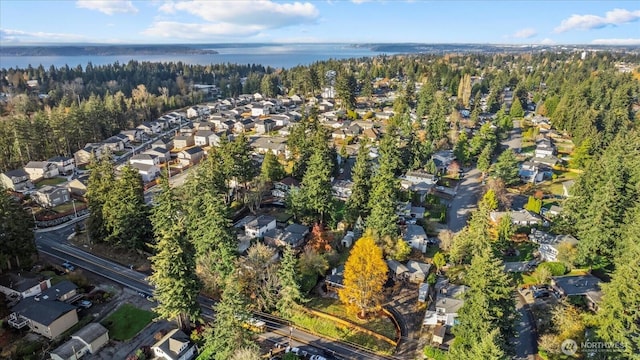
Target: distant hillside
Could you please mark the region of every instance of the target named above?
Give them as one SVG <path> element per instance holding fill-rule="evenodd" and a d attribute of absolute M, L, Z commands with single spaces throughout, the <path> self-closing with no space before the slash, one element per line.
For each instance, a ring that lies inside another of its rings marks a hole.
<path fill-rule="evenodd" d="M 177 45 L 103 45 L 89 46 L 66 45 L 62 46 L 0 46 L 0 54 L 7 56 L 101 56 L 124 55 L 166 55 L 189 54 L 217 54 L 218 52 L 214 50 L 193 48 L 193 47 Z"/>
<path fill-rule="evenodd" d="M 404 53 L 420 53 L 431 54 L 454 53 L 520 53 L 534 51 L 556 51 L 598 49 L 613 51 L 636 51 L 640 48 L 636 45 L 620 46 L 598 45 L 560 45 L 520 44 L 516 45 L 510 44 L 433 44 L 411 43 L 371 43 L 351 45 L 358 48 L 367 48 L 375 52 Z"/>

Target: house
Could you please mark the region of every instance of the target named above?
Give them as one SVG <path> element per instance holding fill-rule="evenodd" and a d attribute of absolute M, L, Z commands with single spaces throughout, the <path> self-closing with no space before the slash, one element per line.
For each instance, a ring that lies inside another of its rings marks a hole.
<path fill-rule="evenodd" d="M 248 118 L 250 119 L 246 119 L 240 120 L 234 123 L 233 130 L 236 133 L 242 133 L 250 131 L 254 128 L 255 124 L 255 120 Z"/>
<path fill-rule="evenodd" d="M 332 292 L 336 292 L 344 288 L 344 264 L 332 269 L 331 274 L 325 277 L 325 284 L 327 288 L 327 291 Z"/>
<path fill-rule="evenodd" d="M 116 152 L 124 150 L 125 146 L 123 140 L 116 136 L 112 136 L 101 142 L 102 146 L 109 149 L 113 152 Z"/>
<path fill-rule="evenodd" d="M 354 241 L 355 235 L 353 231 L 347 231 L 345 235 L 341 241 L 341 245 L 346 248 L 347 248 L 351 247 Z"/>
<path fill-rule="evenodd" d="M 432 186 L 436 184 L 438 180 L 437 176 L 426 172 L 421 170 L 414 171 L 408 171 L 402 179 L 413 185 L 421 184 L 423 183 Z"/>
<path fill-rule="evenodd" d="M 219 131 L 231 131 L 234 129 L 235 125 L 236 122 L 232 120 L 227 120 L 222 122 L 218 125 L 216 125 L 216 130 Z"/>
<path fill-rule="evenodd" d="M 436 311 L 436 316 L 439 322 L 445 325 L 450 327 L 457 324 L 457 317 L 459 309 L 464 305 L 464 301 L 459 299 L 452 298 L 446 297 L 439 297 L 436 301 L 435 305 Z"/>
<path fill-rule="evenodd" d="M 417 261 L 411 260 L 407 262 L 407 267 L 409 272 L 408 276 L 409 282 L 419 284 L 425 282 L 426 278 L 427 278 L 430 271 L 431 265 L 426 263 L 419 262 Z"/>
<path fill-rule="evenodd" d="M 70 201 L 71 197 L 70 191 L 67 187 L 61 186 L 55 186 L 45 185 L 33 193 L 32 196 L 35 202 L 36 202 L 43 207 L 47 208 L 51 208 L 62 204 Z"/>
<path fill-rule="evenodd" d="M 389 259 L 390 260 L 386 260 L 387 265 L 389 269 L 390 276 L 391 276 L 396 280 L 406 279 L 410 272 L 410 271 L 406 266 L 399 262 L 395 260 Z"/>
<path fill-rule="evenodd" d="M 169 332 L 150 348 L 157 359 L 170 360 L 190 360 L 194 358 L 196 354 L 196 346 L 190 340 L 189 336 L 179 329 L 174 329 Z"/>
<path fill-rule="evenodd" d="M 363 130 L 363 132 L 362 136 L 374 142 L 378 141 L 379 140 L 381 136 L 379 131 L 377 129 L 373 128 L 367 128 Z"/>
<path fill-rule="evenodd" d="M 191 135 L 184 135 L 180 136 L 176 136 L 174 139 L 174 147 L 177 149 L 181 149 L 193 146 L 195 145 L 194 137 Z"/>
<path fill-rule="evenodd" d="M 179 136 L 193 136 L 196 131 L 193 124 L 192 123 L 188 123 L 183 125 L 178 129 Z M 176 145 L 175 145 L 176 147 L 178 146 Z"/>
<path fill-rule="evenodd" d="M 73 179 L 67 183 L 67 188 L 72 195 L 75 195 L 83 197 L 86 194 L 87 190 L 87 185 L 84 183 L 79 179 Z"/>
<path fill-rule="evenodd" d="M 131 166 L 134 170 L 135 168 L 141 176 L 143 183 L 147 183 L 152 181 L 156 179 L 160 175 L 161 171 L 159 167 L 155 165 L 151 165 L 144 163 L 132 163 Z"/>
<path fill-rule="evenodd" d="M 134 164 L 159 165 L 161 159 L 157 156 L 146 153 L 140 153 L 142 154 L 137 154 L 133 156 L 129 159 L 129 163 L 133 165 Z"/>
<path fill-rule="evenodd" d="M 29 178 L 29 174 L 23 169 L 15 169 L 0 174 L 0 183 L 7 189 L 15 191 L 20 191 L 32 188 L 33 186 Z"/>
<path fill-rule="evenodd" d="M 263 238 L 265 233 L 268 231 L 276 228 L 276 218 L 272 216 L 266 215 L 261 215 L 255 219 L 245 224 L 245 234 L 250 237 L 255 238 Z"/>
<path fill-rule="evenodd" d="M 439 324 L 434 326 L 431 342 L 436 345 L 442 345 L 444 342 L 444 340 L 446 332 L 446 327 L 443 325 Z"/>
<path fill-rule="evenodd" d="M 192 119 L 204 116 L 208 116 L 210 113 L 210 108 L 207 106 L 200 106 L 196 105 L 187 109 L 186 116 L 187 118 Z"/>
<path fill-rule="evenodd" d="M 233 141 L 234 137 L 233 133 L 227 130 L 222 130 L 224 131 L 219 131 L 211 134 L 208 138 L 208 142 L 210 146 L 219 146 L 220 143 L 224 137 L 226 137 L 228 141 Z"/>
<path fill-rule="evenodd" d="M 539 244 L 538 250 L 543 261 L 557 261 L 557 257 L 559 252 L 559 248 L 563 246 L 567 246 L 573 247 L 577 246 L 578 240 L 574 237 L 570 235 L 552 235 L 542 231 L 535 230 L 529 235 L 529 239 L 533 242 Z"/>
<path fill-rule="evenodd" d="M 146 134 L 151 135 L 159 133 L 162 131 L 162 126 L 159 122 L 155 121 L 146 121 L 136 127 L 136 129 L 140 130 Z"/>
<path fill-rule="evenodd" d="M 279 127 L 288 126 L 292 118 L 288 115 L 284 114 L 273 114 L 269 117 L 273 122 L 274 120 L 274 126 Z"/>
<path fill-rule="evenodd" d="M 64 280 L 44 290 L 40 294 L 36 296 L 36 300 L 39 299 L 43 301 L 57 301 L 70 303 L 78 299 L 78 288 L 76 284 L 68 280 Z"/>
<path fill-rule="evenodd" d="M 347 200 L 351 196 L 352 192 L 353 182 L 346 180 L 336 180 L 332 185 L 332 192 L 334 196 L 342 200 Z"/>
<path fill-rule="evenodd" d="M 283 137 L 261 137 L 252 137 L 251 144 L 252 146 L 257 153 L 263 154 L 267 152 L 270 152 L 277 156 L 284 155 L 285 157 L 289 157 L 289 152 L 287 148 L 286 143 L 287 139 Z"/>
<path fill-rule="evenodd" d="M 12 308 L 12 312 L 9 316 L 8 323 L 15 328 L 20 329 L 28 326 L 31 331 L 51 339 L 55 338 L 59 336 L 78 322 L 78 319 L 76 307 L 61 301 L 49 300 L 42 298 L 36 301 L 36 297 L 30 297 L 20 301 L 17 305 Z"/>
<path fill-rule="evenodd" d="M 55 177 L 59 175 L 59 171 L 57 165 L 47 161 L 31 161 L 24 166 L 24 170 L 28 173 L 30 181 L 34 181 L 42 179 L 46 179 Z"/>
<path fill-rule="evenodd" d="M 259 103 L 254 103 L 252 104 L 251 105 L 251 116 L 256 117 L 268 115 L 270 111 L 269 107 L 266 107 Z"/>
<path fill-rule="evenodd" d="M 204 156 L 205 154 L 201 147 L 196 146 L 191 148 L 183 150 L 184 151 L 179 152 L 177 156 L 182 166 L 193 165 L 198 164 Z"/>
<path fill-rule="evenodd" d="M 575 183 L 575 181 L 573 180 L 562 182 L 563 194 L 565 197 L 569 197 L 570 195 L 570 189 L 572 188 Z"/>
<path fill-rule="evenodd" d="M 432 159 L 434 162 L 437 168 L 440 172 L 444 172 L 453 161 L 456 160 L 456 156 L 454 155 L 453 150 L 441 150 L 432 155 Z"/>
<path fill-rule="evenodd" d="M 68 175 L 74 172 L 75 168 L 75 161 L 73 157 L 57 156 L 46 160 L 50 163 L 54 164 L 58 169 L 58 173 L 64 175 Z"/>
<path fill-rule="evenodd" d="M 288 195 L 292 188 L 299 188 L 300 186 L 299 181 L 291 177 L 286 177 L 281 180 L 273 183 L 274 188 L 272 190 L 272 196 L 282 199 L 285 199 Z"/>
<path fill-rule="evenodd" d="M 85 164 L 90 162 L 92 158 L 100 158 L 105 151 L 104 145 L 100 143 L 87 143 L 84 148 L 77 151 L 74 154 L 75 163 L 78 165 Z"/>
<path fill-rule="evenodd" d="M 517 211 L 499 212 L 494 211 L 490 213 L 490 217 L 493 222 L 497 223 L 501 217 L 507 214 L 511 216 L 512 224 L 520 226 L 526 226 L 539 225 L 543 223 L 542 218 L 537 214 L 525 209 Z"/>
<path fill-rule="evenodd" d="M 304 240 L 309 233 L 309 228 L 299 224 L 293 224 L 289 225 L 284 229 L 273 229 L 269 230 L 264 233 L 264 240 L 266 244 L 277 247 L 284 246 L 289 246 L 296 248 L 304 244 Z"/>
<path fill-rule="evenodd" d="M 602 299 L 601 280 L 590 274 L 585 275 L 551 277 L 551 286 L 563 297 L 572 296 L 584 297 L 589 308 L 594 311 L 597 311 L 598 305 Z"/>
<path fill-rule="evenodd" d="M 54 350 L 50 352 L 51 360 L 78 360 L 88 353 L 91 354 L 95 354 L 104 346 L 109 342 L 108 330 L 99 323 L 92 322 L 71 335 L 71 339 L 64 343 Z"/>
<path fill-rule="evenodd" d="M 149 155 L 155 158 L 157 158 L 158 163 L 161 164 L 165 163 L 171 159 L 170 153 L 169 150 L 167 150 L 163 148 L 157 147 L 156 147 L 143 151 L 142 154 Z"/>
<path fill-rule="evenodd" d="M 547 138 L 542 138 L 536 142 L 536 147 L 534 152 L 535 156 L 541 158 L 553 156 L 557 153 L 555 147 L 552 142 L 551 139 Z"/>
<path fill-rule="evenodd" d="M 153 142 L 151 145 L 152 148 L 161 148 L 168 151 L 172 150 L 174 146 L 173 145 L 173 140 L 163 139 L 162 138 Z"/>
<path fill-rule="evenodd" d="M 194 137 L 194 144 L 198 146 L 207 146 L 211 145 L 209 141 L 210 137 L 215 134 L 214 133 L 214 132 L 210 130 L 198 130 L 198 131 Z"/>
<path fill-rule="evenodd" d="M 129 140 L 129 142 L 133 142 L 142 141 L 144 133 L 145 132 L 140 129 L 135 128 L 137 129 L 122 130 L 119 134 L 126 136 Z"/>
<path fill-rule="evenodd" d="M 51 280 L 38 275 L 26 272 L 15 273 L 11 272 L 8 272 L 0 275 L 0 291 L 8 298 L 18 298 L 22 299 L 37 295 L 43 291 L 51 287 Z"/>
<path fill-rule="evenodd" d="M 403 234 L 403 238 L 411 247 L 420 251 L 424 253 L 426 251 L 428 243 L 428 238 L 426 232 L 422 226 L 418 225 L 408 224 Z"/>
<path fill-rule="evenodd" d="M 544 173 L 540 171 L 540 170 L 537 164 L 532 162 L 523 162 L 519 168 L 518 174 L 523 182 L 538 183 L 542 181 L 544 177 Z"/>
<path fill-rule="evenodd" d="M 546 211 L 545 212 L 543 207 L 543 214 L 547 217 L 553 217 L 557 216 L 562 212 L 563 208 L 561 206 L 555 205 L 553 205 Z"/>
<path fill-rule="evenodd" d="M 426 302 L 428 298 L 430 298 L 429 294 L 430 288 L 430 287 L 428 283 L 421 283 L 419 287 L 418 295 L 419 293 L 418 300 L 420 302 Z"/>
<path fill-rule="evenodd" d="M 273 131 L 276 125 L 275 121 L 271 119 L 267 118 L 268 119 L 258 120 L 255 123 L 255 129 L 257 134 L 264 134 Z"/>

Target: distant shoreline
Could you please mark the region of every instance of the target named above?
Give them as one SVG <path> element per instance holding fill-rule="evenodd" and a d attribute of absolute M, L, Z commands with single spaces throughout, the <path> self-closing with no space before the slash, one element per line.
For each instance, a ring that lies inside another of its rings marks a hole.
<path fill-rule="evenodd" d="M 217 51 L 209 49 L 201 49 L 188 46 L 174 45 L 114 45 L 92 46 L 63 45 L 57 46 L 0 46 L 0 54 L 4 56 L 105 56 L 128 55 L 203 55 L 218 54 Z"/>

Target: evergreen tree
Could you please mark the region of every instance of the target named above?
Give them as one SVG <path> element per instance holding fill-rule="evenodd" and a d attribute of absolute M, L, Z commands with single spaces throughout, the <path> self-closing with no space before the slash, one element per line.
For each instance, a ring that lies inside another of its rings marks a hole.
<path fill-rule="evenodd" d="M 513 118 L 520 118 L 524 117 L 524 111 L 523 107 L 519 98 L 515 97 L 514 97 L 509 113 L 509 115 Z"/>
<path fill-rule="evenodd" d="M 278 159 L 276 155 L 271 152 L 267 152 L 264 157 L 261 168 L 260 176 L 263 180 L 271 182 L 283 179 L 285 173 L 284 168 Z"/>
<path fill-rule="evenodd" d="M 313 152 L 309 161 L 308 167 L 301 184 L 301 198 L 305 210 L 310 214 L 319 216 L 319 222 L 324 222 L 326 214 L 330 214 L 333 209 L 333 196 L 331 184 L 331 177 L 333 166 L 332 160 L 330 154 L 324 135 L 317 135 Z"/>
<path fill-rule="evenodd" d="M 393 238 L 397 238 L 399 232 L 397 224 L 398 217 L 396 213 L 397 192 L 398 186 L 398 180 L 390 173 L 390 169 L 385 170 L 382 166 L 378 171 L 373 180 L 373 188 L 369 200 L 369 205 L 371 212 L 366 221 L 367 229 L 373 231 L 377 237 L 381 238 L 387 236 Z"/>
<path fill-rule="evenodd" d="M 509 149 L 503 152 L 498 158 L 493 170 L 493 175 L 497 178 L 502 179 L 507 185 L 511 185 L 515 184 L 519 181 L 518 170 L 518 162 L 513 151 Z"/>
<path fill-rule="evenodd" d="M 470 157 L 469 150 L 469 144 L 468 137 L 466 131 L 462 131 L 458 138 L 458 140 L 454 148 L 454 154 L 462 166 L 467 163 Z"/>
<path fill-rule="evenodd" d="M 205 335 L 205 343 L 202 351 L 198 357 L 201 360 L 226 360 L 230 358 L 236 349 L 244 347 L 252 347 L 256 345 L 252 341 L 248 330 L 243 325 L 250 317 L 248 310 L 248 306 L 240 283 L 234 274 L 228 280 L 220 301 L 214 307 L 216 314 L 216 320 L 211 327 L 206 330 Z"/>
<path fill-rule="evenodd" d="M 506 250 L 510 243 L 511 239 L 515 232 L 514 227 L 512 223 L 512 219 L 510 214 L 505 214 L 499 219 L 497 227 L 497 235 L 496 248 L 501 251 Z"/>
<path fill-rule="evenodd" d="M 496 210 L 498 207 L 498 202 L 495 191 L 492 189 L 488 189 L 483 196 L 481 200 L 478 204 L 479 208 L 485 209 L 486 210 L 490 212 Z"/>
<path fill-rule="evenodd" d="M 352 192 L 346 203 L 345 217 L 349 223 L 354 223 L 358 217 L 366 217 L 369 212 L 369 206 L 368 202 L 371 189 L 371 176 L 372 172 L 371 167 L 371 163 L 368 152 L 368 148 L 365 144 L 361 144 L 352 171 L 352 177 L 353 181 Z"/>
<path fill-rule="evenodd" d="M 345 72 L 340 72 L 336 80 L 335 88 L 336 92 L 336 96 L 341 102 L 343 108 L 347 110 L 355 109 L 356 100 L 355 95 L 357 84 L 356 80 L 353 75 L 353 74 Z"/>
<path fill-rule="evenodd" d="M 477 164 L 477 168 L 481 171 L 483 176 L 489 171 L 491 164 L 491 156 L 493 152 L 493 150 L 492 146 L 488 145 L 484 147 L 484 148 L 478 157 Z"/>
<path fill-rule="evenodd" d="M 9 268 L 15 265 L 19 267 L 26 267 L 30 265 L 31 259 L 37 252 L 34 239 L 34 233 L 32 229 L 35 225 L 31 215 L 18 202 L 14 200 L 4 188 L 0 184 L 0 269 Z"/>
<path fill-rule="evenodd" d="M 115 169 L 110 155 L 108 153 L 97 159 L 93 158 L 89 166 L 90 172 L 87 187 L 87 192 L 86 196 L 88 200 L 89 217 L 87 221 L 87 227 L 90 238 L 98 241 L 102 241 L 108 236 L 108 232 L 105 226 L 102 209 L 105 203 L 114 190 L 115 182 Z"/>
<path fill-rule="evenodd" d="M 122 247 L 130 249 L 142 250 L 144 246 L 151 238 L 151 225 L 148 217 L 149 209 L 145 202 L 144 195 L 144 190 L 141 177 L 138 171 L 128 166 L 124 166 L 121 171 L 120 178 L 116 180 L 112 190 L 108 195 L 102 207 L 103 222 L 106 233 L 105 241 L 110 243 L 118 247 Z"/>
<path fill-rule="evenodd" d="M 344 277 L 344 289 L 339 290 L 338 294 L 341 300 L 351 312 L 358 313 L 361 318 L 365 318 L 368 312 L 377 308 L 380 304 L 383 286 L 387 279 L 387 267 L 382 254 L 382 250 L 375 243 L 374 239 L 370 235 L 366 235 L 356 241 L 345 264 Z"/>
<path fill-rule="evenodd" d="M 299 307 L 299 303 L 303 300 L 303 297 L 300 288 L 297 272 L 298 262 L 291 247 L 286 246 L 283 252 L 283 256 L 278 271 L 278 276 L 280 284 L 279 297 L 276 305 L 280 314 L 285 317 L 290 317 L 295 309 Z"/>
<path fill-rule="evenodd" d="M 154 287 L 154 296 L 158 302 L 158 306 L 154 310 L 163 318 L 169 320 L 177 318 L 179 325 L 183 330 L 188 331 L 190 327 L 190 320 L 199 318 L 200 309 L 197 299 L 201 286 L 195 274 L 195 268 L 194 251 L 187 238 L 184 225 L 184 218 L 172 211 L 172 206 L 159 203 L 154 210 L 154 231 L 156 235 L 155 254 L 150 258 L 153 274 L 147 279 Z M 171 193 L 166 180 L 162 186 L 162 190 Z M 170 194 L 158 200 L 161 201 L 172 200 Z M 159 219 L 166 219 L 162 224 Z"/>

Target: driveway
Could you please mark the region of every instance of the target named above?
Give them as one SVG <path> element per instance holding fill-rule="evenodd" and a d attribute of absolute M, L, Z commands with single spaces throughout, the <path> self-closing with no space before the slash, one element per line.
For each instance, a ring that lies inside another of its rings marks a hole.
<path fill-rule="evenodd" d="M 457 194 L 451 202 L 448 211 L 448 227 L 451 231 L 456 232 L 460 231 L 465 226 L 469 212 L 475 208 L 482 190 L 482 185 L 480 179 L 480 173 L 475 167 L 465 173 L 463 180 L 458 185 Z"/>
<path fill-rule="evenodd" d="M 537 335 L 534 326 L 533 318 L 529 309 L 529 305 L 523 299 L 520 294 L 516 293 L 516 310 L 520 318 L 516 320 L 515 329 L 517 337 L 511 340 L 511 342 L 514 346 L 516 355 L 512 358 L 515 360 L 529 360 L 535 359 L 535 355 L 537 352 Z"/>
<path fill-rule="evenodd" d="M 508 139 L 501 142 L 502 145 L 507 147 L 517 153 L 521 150 L 522 144 L 522 130 L 520 121 L 517 120 L 513 122 L 513 129 L 509 133 Z"/>

